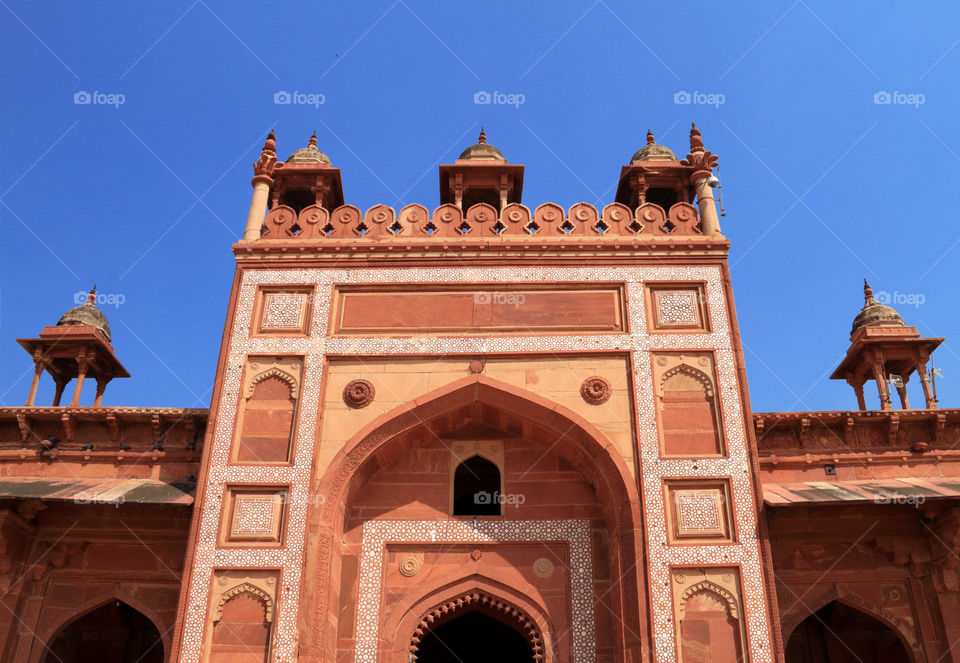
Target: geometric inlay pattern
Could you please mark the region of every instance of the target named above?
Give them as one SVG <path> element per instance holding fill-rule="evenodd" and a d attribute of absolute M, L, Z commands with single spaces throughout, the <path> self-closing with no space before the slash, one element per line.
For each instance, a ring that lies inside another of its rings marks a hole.
<path fill-rule="evenodd" d="M 357 607 L 356 644 L 354 663 L 376 663 L 378 650 L 381 595 L 383 591 L 384 546 L 389 543 L 421 543 L 428 545 L 447 543 L 481 543 L 562 541 L 568 545 L 572 609 L 571 633 L 574 663 L 594 663 L 596 652 L 592 558 L 589 520 L 482 520 L 474 524 L 458 520 L 397 521 L 373 520 L 364 523 Z"/>
<path fill-rule="evenodd" d="M 231 527 L 231 537 L 258 537 L 271 536 L 275 530 L 276 516 L 276 507 L 279 497 L 278 495 L 259 495 L 241 494 L 236 496 L 233 521 Z"/>
<path fill-rule="evenodd" d="M 723 531 L 723 495 L 717 490 L 680 490 L 675 492 L 675 501 L 677 512 L 678 536 L 712 534 Z"/>
<path fill-rule="evenodd" d="M 698 292 L 693 290 L 655 290 L 654 294 L 658 327 L 671 327 L 686 326 L 695 327 L 700 326 L 698 296 Z"/>
<path fill-rule="evenodd" d="M 303 317 L 305 313 L 308 295 L 304 293 L 265 293 L 261 325 L 261 330 L 297 330 L 303 328 Z"/>

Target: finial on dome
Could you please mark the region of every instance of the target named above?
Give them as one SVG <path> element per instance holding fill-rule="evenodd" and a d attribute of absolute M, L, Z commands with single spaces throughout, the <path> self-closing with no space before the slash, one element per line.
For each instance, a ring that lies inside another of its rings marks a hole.
<path fill-rule="evenodd" d="M 704 145 L 702 141 L 701 132 L 696 126 L 695 122 L 693 121 L 690 133 L 690 148 L 691 152 L 704 152 Z"/>
<path fill-rule="evenodd" d="M 313 147 L 317 147 L 317 138 L 315 130 L 308 143 L 308 145 Z"/>
<path fill-rule="evenodd" d="M 478 144 L 486 144 L 486 136 L 485 131 L 483 125 L 481 127 L 481 131 L 478 138 Z"/>
<path fill-rule="evenodd" d="M 95 306 L 96 298 L 96 283 L 94 285 L 87 295 L 87 299 L 86 304 Z"/>
<path fill-rule="evenodd" d="M 865 306 L 869 305 L 875 302 L 872 288 L 870 286 L 865 277 L 864 282 L 864 290 Z"/>
<path fill-rule="evenodd" d="M 648 129 L 647 136 L 646 135 L 647 141 L 647 145 L 651 145 L 655 143 L 655 138 L 653 133 L 652 130 Z"/>

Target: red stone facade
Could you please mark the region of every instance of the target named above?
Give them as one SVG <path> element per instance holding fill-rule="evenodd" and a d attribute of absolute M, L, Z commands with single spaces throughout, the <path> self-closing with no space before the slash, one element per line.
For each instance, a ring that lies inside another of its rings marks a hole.
<path fill-rule="evenodd" d="M 523 206 L 523 166 L 508 163 L 484 135 L 453 164 L 440 166 L 440 206 L 374 207 L 364 212 L 344 202 L 340 173 L 312 140 L 281 163 L 271 133 L 255 166 L 254 192 L 243 240 L 234 247 L 237 265 L 210 410 L 112 408 L 100 404 L 107 381 L 128 375 L 113 355 L 107 322 L 91 300 L 24 345 L 37 367 L 26 407 L 0 410 L 0 662 L 101 661 L 388 663 L 489 660 L 582 663 L 909 661 L 914 663 L 958 660 L 960 561 L 960 411 L 938 409 L 927 361 L 941 339 L 924 339 L 869 293 L 854 325 L 849 353 L 834 375 L 855 387 L 859 411 L 751 414 L 727 257 L 711 190 L 716 162 L 694 126 L 685 160 L 654 142 L 653 135 L 622 171 L 616 199 L 601 210 L 587 204 Z M 46 372 L 57 382 L 57 404 L 34 405 L 38 382 Z M 915 373 L 924 386 L 925 408 L 910 410 L 903 385 Z M 78 406 L 84 376 L 97 381 L 96 406 Z M 882 409 L 867 410 L 862 386 L 876 380 Z M 58 398 L 72 379 L 77 386 L 70 406 Z"/>

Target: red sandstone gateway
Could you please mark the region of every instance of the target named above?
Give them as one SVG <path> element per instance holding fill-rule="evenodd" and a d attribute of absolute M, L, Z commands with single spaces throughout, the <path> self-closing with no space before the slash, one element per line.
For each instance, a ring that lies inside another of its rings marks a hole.
<path fill-rule="evenodd" d="M 25 407 L 0 409 L 0 662 L 153 662 L 468 663 L 935 662 L 958 659 L 952 646 L 960 637 L 960 479 L 960 410 L 938 410 L 929 357 L 943 339 L 922 337 L 866 288 L 847 356 L 833 375 L 855 387 L 859 411 L 751 414 L 726 255 L 711 188 L 716 161 L 694 126 L 684 160 L 652 137 L 621 171 L 616 199 L 606 206 L 522 205 L 523 165 L 510 165 L 484 134 L 452 164 L 440 166 L 440 206 L 360 209 L 345 203 L 339 171 L 317 147 L 316 137 L 281 163 L 271 132 L 255 165 L 254 192 L 237 264 L 211 407 L 207 410 L 111 407 L 100 404 L 109 379 L 130 377 L 114 355 L 107 322 L 93 296 L 34 339 L 19 339 L 36 366 Z M 925 409 L 909 409 L 905 384 L 915 373 L 922 384 Z M 44 372 L 57 384 L 53 407 L 34 405 Z M 880 409 L 868 410 L 863 385 L 877 383 Z M 80 403 L 85 378 L 97 381 L 93 406 Z M 69 406 L 59 402 L 70 380 L 76 385 Z"/>

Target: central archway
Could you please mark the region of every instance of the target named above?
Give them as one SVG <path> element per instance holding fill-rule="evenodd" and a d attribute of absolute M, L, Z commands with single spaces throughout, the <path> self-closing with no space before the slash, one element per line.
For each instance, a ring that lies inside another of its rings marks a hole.
<path fill-rule="evenodd" d="M 499 663 L 534 663 L 534 654 L 529 643 L 521 634 L 506 624 L 480 612 L 468 612 L 431 630 L 420 644 L 419 650 L 415 659 L 419 663 L 446 663 L 452 660 L 462 663 L 488 663 L 493 660 Z"/>
<path fill-rule="evenodd" d="M 471 592 L 433 608 L 421 618 L 411 639 L 409 660 L 418 663 L 444 663 L 454 660 L 464 663 L 485 663 L 492 660 L 501 663 L 537 663 L 543 660 L 543 640 L 535 622 L 516 607 L 504 601 L 480 592 Z"/>
<path fill-rule="evenodd" d="M 604 627 L 604 641 L 621 662 L 642 651 L 647 626 L 643 598 L 646 594 L 642 569 L 636 564 L 642 549 L 642 518 L 637 483 L 620 450 L 586 419 L 561 404 L 527 390 L 481 375 L 473 375 L 454 381 L 384 413 L 358 430 L 327 464 L 316 491 L 325 498 L 309 515 L 308 573 L 313 577 L 304 597 L 308 606 L 306 620 L 313 624 L 306 646 L 328 663 L 336 659 L 336 648 L 329 645 L 342 635 L 347 638 L 354 627 L 353 614 L 340 602 L 350 600 L 352 579 L 359 573 L 357 554 L 350 549 L 359 542 L 350 538 L 360 531 L 352 511 L 369 479 L 398 460 L 423 447 L 423 439 L 438 440 L 472 426 L 520 440 L 539 450 L 529 456 L 532 462 L 548 453 L 562 459 L 557 465 L 582 487 L 584 499 L 597 506 L 592 521 L 604 530 L 597 567 L 602 581 L 610 584 L 603 594 L 607 612 L 621 617 Z M 405 661 L 408 631 L 395 641 Z M 381 505 L 374 505 L 369 513 L 388 514 Z M 377 618 L 384 619 L 395 610 L 383 610 Z M 332 584 L 338 573 L 348 581 Z M 338 615 L 333 621 L 320 615 Z M 559 649 L 572 645 L 565 641 Z"/>

